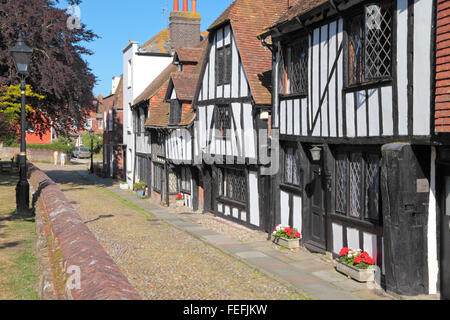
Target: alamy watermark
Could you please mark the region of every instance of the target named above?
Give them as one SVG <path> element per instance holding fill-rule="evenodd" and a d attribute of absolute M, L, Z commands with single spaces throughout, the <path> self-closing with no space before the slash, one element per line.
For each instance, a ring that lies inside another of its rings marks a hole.
<path fill-rule="evenodd" d="M 79 266 L 75 266 L 73 265 L 68 267 L 66 273 L 68 277 L 66 284 L 66 288 L 70 290 L 80 290 L 81 288 L 81 270 Z"/>
<path fill-rule="evenodd" d="M 73 5 L 69 7 L 68 7 L 66 11 L 66 14 L 70 15 L 67 20 L 67 28 L 70 30 L 81 29 L 81 10 L 78 5 Z"/>
<path fill-rule="evenodd" d="M 260 165 L 260 175 L 276 175 L 280 167 L 280 161 L 279 157 L 280 153 L 279 134 L 279 129 L 272 129 L 269 138 L 267 129 L 262 129 L 256 130 L 250 129 L 246 129 L 239 131 L 228 129 L 222 131 L 217 129 L 213 129 L 200 131 L 200 125 L 197 120 L 194 124 L 193 135 L 188 129 L 180 128 L 176 130 L 176 134 L 171 137 L 177 139 L 176 145 L 180 145 L 184 141 L 190 141 L 195 144 L 194 153 L 192 157 L 193 165 L 202 165 L 203 163 L 209 165 L 236 165 Z M 171 159 L 174 165 L 181 165 L 187 160 L 187 153 L 184 151 L 184 157 L 178 154 L 176 158 Z"/>

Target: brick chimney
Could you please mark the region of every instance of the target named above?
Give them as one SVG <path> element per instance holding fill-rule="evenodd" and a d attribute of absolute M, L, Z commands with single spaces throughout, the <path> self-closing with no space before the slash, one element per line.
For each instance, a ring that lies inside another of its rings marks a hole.
<path fill-rule="evenodd" d="M 201 35 L 200 30 L 200 25 L 201 19 L 200 14 L 196 13 L 196 0 L 192 0 L 192 10 L 190 13 L 188 6 L 188 0 L 183 0 L 183 11 L 179 11 L 179 0 L 174 0 L 174 10 L 170 14 L 170 30 L 171 48 L 174 49 L 177 47 L 193 47 L 199 44 Z"/>

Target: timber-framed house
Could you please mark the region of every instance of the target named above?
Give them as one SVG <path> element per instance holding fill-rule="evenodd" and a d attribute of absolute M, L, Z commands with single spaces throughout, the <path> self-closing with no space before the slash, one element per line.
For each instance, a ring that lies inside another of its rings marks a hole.
<path fill-rule="evenodd" d="M 434 73 L 436 1 L 428 0 L 333 0 L 307 0 L 303 1 L 289 1 L 289 7 L 278 21 L 258 36 L 273 52 L 273 97 L 272 130 L 280 130 L 280 170 L 272 181 L 272 204 L 273 225 L 279 223 L 292 225 L 302 230 L 304 245 L 311 250 L 324 253 L 329 251 L 336 258 L 343 247 L 365 250 L 375 259 L 383 284 L 387 290 L 406 295 L 435 293 L 438 288 L 437 245 L 437 213 L 435 191 L 435 162 L 434 103 L 433 99 Z"/>
<path fill-rule="evenodd" d="M 271 104 L 271 51 L 262 46 L 257 37 L 264 27 L 275 22 L 285 8 L 287 1 L 267 1 L 259 0 L 249 1 L 235 0 L 210 27 L 208 43 L 194 100 L 194 106 L 196 111 L 195 146 L 194 154 L 197 162 L 203 164 L 203 180 L 205 188 L 204 201 L 204 211 L 212 213 L 220 217 L 251 227 L 268 231 L 269 225 L 268 199 L 264 196 L 270 192 L 270 177 L 261 175 L 262 162 L 259 145 L 267 146 L 267 134 Z M 266 132 L 264 139 L 260 137 L 259 131 Z"/>
<path fill-rule="evenodd" d="M 148 88 L 150 111 L 150 115 L 145 124 L 145 128 L 152 140 L 152 152 L 151 183 L 149 183 L 150 194 L 152 198 L 167 206 L 175 204 L 178 193 L 183 196 L 185 206 L 197 211 L 203 200 L 201 178 L 198 168 L 193 165 L 193 125 L 195 118 L 195 113 L 192 107 L 192 102 L 204 52 L 206 40 L 196 46 L 192 48 L 184 47 L 176 49 L 173 62 Z"/>

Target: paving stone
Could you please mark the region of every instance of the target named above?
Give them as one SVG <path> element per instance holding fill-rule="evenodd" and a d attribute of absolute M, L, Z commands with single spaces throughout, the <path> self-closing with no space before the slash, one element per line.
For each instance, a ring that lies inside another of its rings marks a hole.
<path fill-rule="evenodd" d="M 317 277 L 329 282 L 333 282 L 348 281 L 349 279 L 344 275 L 340 273 L 335 270 L 323 270 L 321 271 L 313 272 L 312 274 Z"/>
<path fill-rule="evenodd" d="M 327 284 L 320 284 L 316 283 L 310 284 L 311 283 L 306 283 L 301 286 L 302 290 L 303 289 L 308 293 L 312 294 L 315 297 L 322 300 L 361 300 L 357 296 L 334 287 Z"/>
<path fill-rule="evenodd" d="M 245 251 L 243 252 L 237 253 L 236 255 L 242 258 L 264 258 L 268 256 L 263 253 L 255 251 Z"/>
<path fill-rule="evenodd" d="M 236 243 L 236 240 L 231 239 L 224 237 L 220 235 L 209 235 L 203 236 L 202 234 L 202 238 L 206 239 L 205 240 L 210 242 L 214 244 L 223 244 Z"/>
<path fill-rule="evenodd" d="M 313 260 L 303 260 L 305 261 L 296 262 L 289 264 L 292 266 L 297 268 L 301 270 L 313 272 L 315 271 L 326 270 L 332 270 L 333 268 L 325 263 Z"/>

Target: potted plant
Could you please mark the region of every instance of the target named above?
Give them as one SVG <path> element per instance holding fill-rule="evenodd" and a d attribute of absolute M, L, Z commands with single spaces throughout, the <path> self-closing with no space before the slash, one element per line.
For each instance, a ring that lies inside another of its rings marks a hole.
<path fill-rule="evenodd" d="M 298 248 L 300 245 L 300 240 L 302 237 L 301 233 L 296 229 L 289 226 L 277 225 L 272 234 L 272 240 L 274 243 L 287 248 L 291 249 Z"/>
<path fill-rule="evenodd" d="M 343 247 L 340 252 L 340 256 L 337 262 L 336 268 L 339 272 L 343 273 L 352 278 L 360 282 L 368 282 L 374 280 L 374 261 L 372 257 L 366 252 L 359 249 L 355 251 L 354 249 Z"/>
<path fill-rule="evenodd" d="M 137 196 L 142 198 L 144 196 L 144 192 L 146 187 L 146 184 L 142 182 L 138 183 L 135 183 L 134 186 L 134 191 L 136 191 Z"/>
<path fill-rule="evenodd" d="M 180 193 L 179 192 L 176 198 L 176 206 L 179 207 L 184 206 L 184 196 Z"/>

